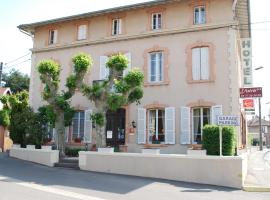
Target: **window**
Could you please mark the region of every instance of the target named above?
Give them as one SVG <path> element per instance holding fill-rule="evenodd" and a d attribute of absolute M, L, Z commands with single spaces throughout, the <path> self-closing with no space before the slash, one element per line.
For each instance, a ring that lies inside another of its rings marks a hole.
<path fill-rule="evenodd" d="M 77 39 L 79 40 L 83 40 L 87 38 L 87 25 L 79 25 L 78 28 L 78 32 Z"/>
<path fill-rule="evenodd" d="M 209 48 L 207 47 L 201 47 L 199 48 L 193 48 L 192 51 L 192 79 L 196 81 L 201 80 L 209 80 Z"/>
<path fill-rule="evenodd" d="M 84 125 L 85 115 L 84 111 L 80 111 L 76 112 L 72 120 L 73 132 L 73 136 L 72 134 L 73 141 L 76 138 L 84 139 Z"/>
<path fill-rule="evenodd" d="M 116 35 L 121 34 L 122 24 L 122 20 L 118 18 L 117 19 L 113 19 L 112 22 L 112 35 Z"/>
<path fill-rule="evenodd" d="M 157 30 L 162 28 L 162 14 L 160 13 L 153 13 L 152 16 L 152 30 Z"/>
<path fill-rule="evenodd" d="M 58 33 L 57 35 L 58 32 L 55 28 L 54 30 L 50 30 L 49 33 L 49 44 L 56 44 L 57 42 L 57 37 Z"/>
<path fill-rule="evenodd" d="M 148 110 L 148 143 L 151 144 L 157 144 L 164 143 L 165 141 L 164 131 L 165 127 L 165 112 L 164 110 L 160 110 L 157 109 L 153 110 Z"/>
<path fill-rule="evenodd" d="M 206 17 L 205 6 L 197 6 L 199 7 L 195 7 L 194 10 L 194 24 L 205 24 L 206 22 Z"/>
<path fill-rule="evenodd" d="M 200 7 L 195 7 L 194 10 L 194 24 L 202 24 L 206 23 L 206 18 L 205 7 L 203 6 L 198 6 Z"/>
<path fill-rule="evenodd" d="M 152 52 L 154 53 L 150 53 L 149 58 L 150 56 L 149 71 L 149 82 L 162 82 L 163 80 L 163 52 Z"/>
<path fill-rule="evenodd" d="M 203 131 L 203 127 L 208 124 L 210 124 L 210 108 L 195 108 L 193 109 L 192 110 L 192 114 L 193 132 L 193 142 L 196 143 L 201 144 L 202 140 Z"/>

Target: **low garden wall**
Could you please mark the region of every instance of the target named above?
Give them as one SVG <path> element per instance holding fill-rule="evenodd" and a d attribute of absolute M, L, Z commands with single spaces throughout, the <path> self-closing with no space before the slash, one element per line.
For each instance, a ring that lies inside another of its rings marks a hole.
<path fill-rule="evenodd" d="M 124 153 L 111 153 L 89 152 L 81 151 L 79 154 L 79 165 L 80 169 L 90 171 L 110 173 L 146 177 L 157 178 L 180 181 L 216 185 L 237 188 L 242 188 L 247 171 L 247 156 L 245 155 L 232 157 L 206 156 L 179 155 L 169 154 L 162 154 L 158 155 L 150 154 Z"/>
<path fill-rule="evenodd" d="M 10 157 L 12 157 L 20 159 L 37 163 L 48 166 L 54 166 L 54 162 L 55 163 L 59 162 L 59 152 L 58 150 L 42 149 L 26 148 L 12 147 L 10 150 Z"/>

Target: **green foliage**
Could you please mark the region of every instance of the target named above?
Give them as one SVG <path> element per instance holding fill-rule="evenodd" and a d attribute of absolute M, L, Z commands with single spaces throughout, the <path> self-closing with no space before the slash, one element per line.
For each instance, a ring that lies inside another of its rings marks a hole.
<path fill-rule="evenodd" d="M 38 109 L 38 111 L 40 118 L 42 118 L 44 122 L 44 124 L 51 124 L 53 128 L 55 126 L 56 116 L 55 112 L 54 111 L 52 106 L 48 105 L 47 106 L 43 106 Z"/>
<path fill-rule="evenodd" d="M 105 116 L 101 113 L 95 113 L 90 116 L 92 121 L 97 125 L 99 126 L 103 126 L 105 123 Z"/>
<path fill-rule="evenodd" d="M 115 69 L 117 71 L 122 71 L 127 68 L 127 67 L 129 63 L 128 59 L 126 58 L 127 57 L 121 54 L 118 54 L 116 55 L 111 56 L 109 60 L 106 64 L 108 68 Z"/>
<path fill-rule="evenodd" d="M 60 65 L 56 62 L 52 60 L 45 60 L 41 61 L 38 65 L 38 72 L 42 75 L 46 75 L 51 77 L 52 79 L 52 81 L 58 81 L 58 80 L 60 73 Z M 41 76 L 41 80 L 45 80 L 42 78 Z"/>
<path fill-rule="evenodd" d="M 140 103 L 139 101 L 143 96 L 143 89 L 141 87 L 137 87 L 129 93 L 128 98 L 128 102 L 131 103 L 135 102 L 139 104 Z"/>
<path fill-rule="evenodd" d="M 0 111 L 0 125 L 4 127 L 8 127 L 10 124 L 10 115 L 9 110 L 5 109 L 1 110 Z"/>
<path fill-rule="evenodd" d="M 84 85 L 82 90 L 83 94 L 89 97 L 91 101 L 92 100 L 96 100 L 101 98 L 99 97 L 101 97 L 104 90 L 104 88 L 103 84 L 95 83 L 91 86 Z"/>
<path fill-rule="evenodd" d="M 70 157 L 78 157 L 79 155 L 79 151 L 85 151 L 85 149 L 79 148 L 65 148 L 65 154 Z"/>
<path fill-rule="evenodd" d="M 30 79 L 28 75 L 24 74 L 23 75 L 20 71 L 13 69 L 9 73 L 5 73 L 4 72 L 2 81 L 6 82 L 5 83 L 5 87 L 9 87 L 11 89 L 12 93 L 16 93 L 20 92 L 24 90 L 29 90 L 29 85 Z"/>
<path fill-rule="evenodd" d="M 127 103 L 127 101 L 125 97 L 123 95 L 115 93 L 113 93 L 109 95 L 107 101 L 108 108 L 113 111 L 115 111 L 120 108 Z"/>
<path fill-rule="evenodd" d="M 206 125 L 203 129 L 203 148 L 207 150 L 207 154 L 210 155 L 219 155 L 219 127 L 215 125 Z M 235 133 L 234 128 L 230 127 L 223 127 L 222 132 L 222 154 L 225 156 L 230 156 L 234 155 L 235 141 Z"/>
<path fill-rule="evenodd" d="M 116 90 L 116 93 L 120 93 L 125 94 L 130 90 L 130 86 L 123 80 L 115 80 L 114 83 L 115 85 L 114 86 Z"/>
<path fill-rule="evenodd" d="M 66 86 L 67 87 L 71 89 L 74 90 L 76 89 L 76 76 L 74 74 L 70 75 L 67 79 Z"/>
<path fill-rule="evenodd" d="M 64 116 L 64 120 L 65 126 L 70 126 L 72 124 L 72 120 L 75 113 L 75 110 L 70 107 L 66 109 L 65 108 Z"/>
<path fill-rule="evenodd" d="M 138 69 L 134 69 L 130 71 L 124 78 L 125 81 L 129 86 L 134 87 L 140 86 L 142 84 L 144 77 L 143 73 L 139 70 Z"/>
<path fill-rule="evenodd" d="M 67 102 L 64 95 L 57 95 L 55 98 L 55 103 L 59 109 L 63 110 L 64 112 L 65 110 L 70 108 L 69 102 Z"/>
<path fill-rule="evenodd" d="M 74 65 L 75 74 L 76 73 L 87 72 L 93 64 L 93 62 L 92 58 L 88 55 L 84 53 L 80 53 L 76 55 L 72 58 L 72 61 Z"/>

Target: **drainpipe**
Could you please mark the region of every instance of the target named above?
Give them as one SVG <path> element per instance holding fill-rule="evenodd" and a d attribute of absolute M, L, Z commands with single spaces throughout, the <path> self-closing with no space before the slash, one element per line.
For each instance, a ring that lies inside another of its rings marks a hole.
<path fill-rule="evenodd" d="M 238 0 L 234 0 L 233 3 L 232 8 L 234 16 L 234 19 L 236 19 L 236 7 Z"/>

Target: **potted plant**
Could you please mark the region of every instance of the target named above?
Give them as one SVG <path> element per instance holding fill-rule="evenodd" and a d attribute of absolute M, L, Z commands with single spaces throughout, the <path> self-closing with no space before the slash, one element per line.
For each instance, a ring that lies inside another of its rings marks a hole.
<path fill-rule="evenodd" d="M 81 143 L 82 139 L 80 137 L 76 137 L 74 140 L 75 143 Z"/>

